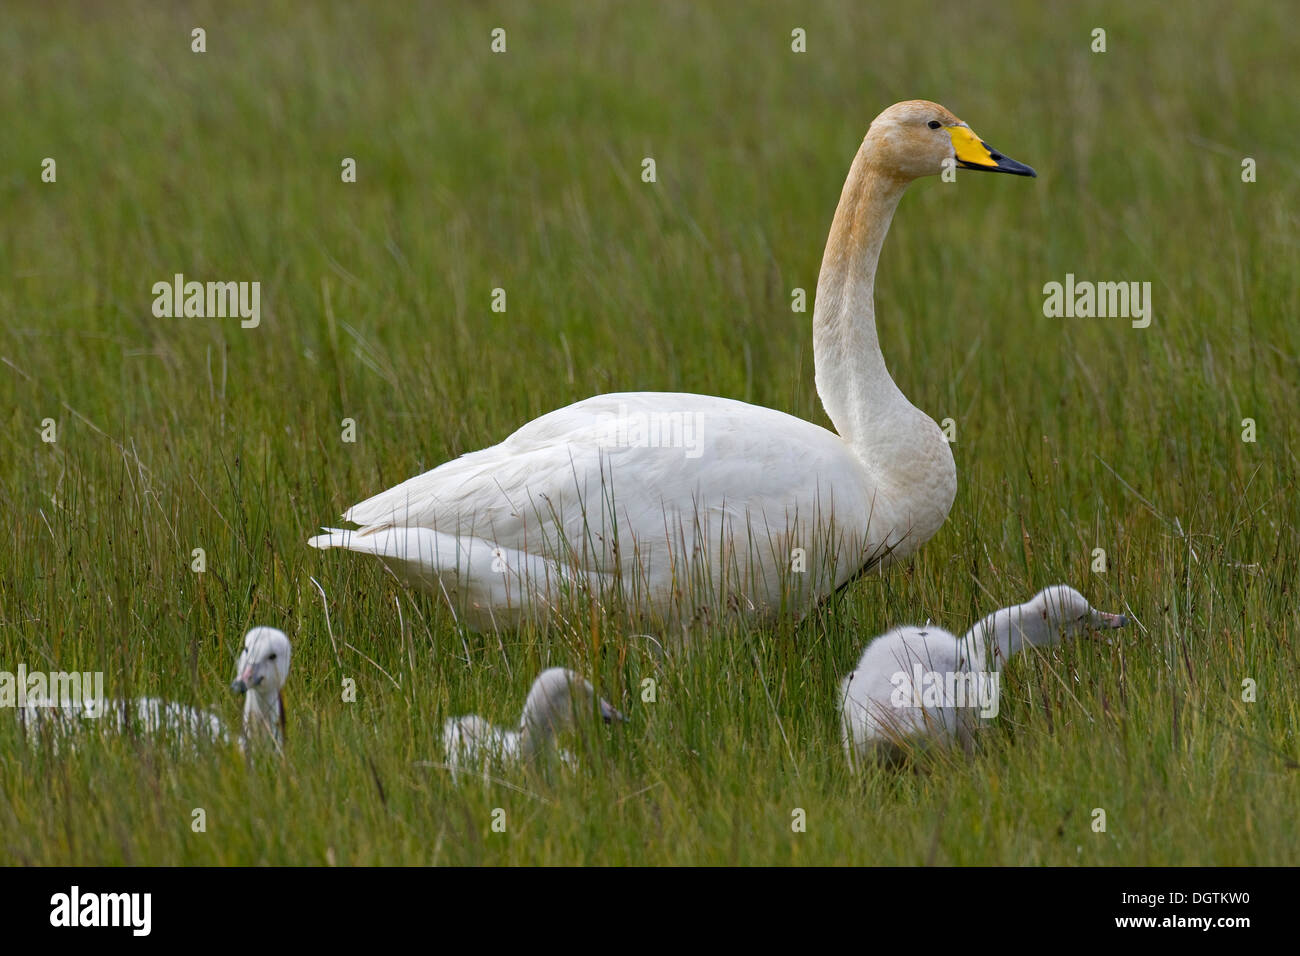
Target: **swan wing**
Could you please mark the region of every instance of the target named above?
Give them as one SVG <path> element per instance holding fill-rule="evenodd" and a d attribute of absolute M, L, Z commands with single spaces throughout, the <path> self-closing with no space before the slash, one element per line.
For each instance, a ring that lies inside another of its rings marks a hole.
<path fill-rule="evenodd" d="M 680 393 L 612 393 L 578 402 L 530 422 L 497 445 L 457 458 L 351 507 L 344 518 L 364 527 L 353 533 L 358 539 L 390 529 L 422 528 L 459 537 L 481 539 L 529 554 L 553 548 L 585 571 L 610 572 L 635 549 L 682 537 L 693 540 L 712 518 L 756 520 L 776 531 L 788 527 L 799 512 L 834 506 L 851 513 L 862 511 L 869 481 L 861 464 L 838 435 L 782 412 L 727 399 Z"/>

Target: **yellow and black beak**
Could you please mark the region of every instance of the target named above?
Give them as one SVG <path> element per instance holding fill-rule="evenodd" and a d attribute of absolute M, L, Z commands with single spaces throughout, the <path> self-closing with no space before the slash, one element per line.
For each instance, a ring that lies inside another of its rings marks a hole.
<path fill-rule="evenodd" d="M 1005 156 L 988 146 L 966 125 L 946 127 L 954 147 L 957 165 L 961 168 L 1036 177 L 1036 173 L 1033 168 Z"/>

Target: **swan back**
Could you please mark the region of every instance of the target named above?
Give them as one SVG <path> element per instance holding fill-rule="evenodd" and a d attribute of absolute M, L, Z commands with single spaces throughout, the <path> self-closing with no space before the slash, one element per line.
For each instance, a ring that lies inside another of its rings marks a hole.
<path fill-rule="evenodd" d="M 855 669 L 840 684 L 842 741 L 851 762 L 873 749 L 892 758 L 900 745 L 911 736 L 930 734 L 948 738 L 965 736 L 971 721 L 966 691 L 972 691 L 975 702 L 990 690 L 978 680 L 968 687 L 966 676 L 979 668 L 964 640 L 943 629 L 929 625 L 898 627 L 874 639 L 865 649 Z"/>
<path fill-rule="evenodd" d="M 494 763 L 507 763 L 517 759 L 519 746 L 519 734 L 496 727 L 476 714 L 448 719 L 444 724 L 443 735 L 443 749 L 454 782 L 460 772 L 468 767 L 473 767 L 479 770 L 486 776 Z"/>
<path fill-rule="evenodd" d="M 34 743 L 42 735 L 48 735 L 57 756 L 61 740 L 72 740 L 86 733 L 140 734 L 168 739 L 187 745 L 229 743 L 223 721 L 215 713 L 157 697 L 99 700 L 93 699 L 64 701 L 51 699 L 28 700 L 17 713 L 25 734 L 31 734 Z"/>

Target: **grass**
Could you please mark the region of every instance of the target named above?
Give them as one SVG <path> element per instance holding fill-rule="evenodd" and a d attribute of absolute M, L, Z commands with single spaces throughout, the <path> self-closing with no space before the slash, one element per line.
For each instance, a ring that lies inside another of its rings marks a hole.
<path fill-rule="evenodd" d="M 11 524 L 0 551 L 0 669 L 104 670 L 111 695 L 154 693 L 238 714 L 228 684 L 240 635 L 253 622 L 283 627 L 295 642 L 286 758 L 180 757 L 165 743 L 122 736 L 59 754 L 22 743 L 13 720 L 0 722 L 0 862 L 43 864 L 455 863 L 1294 864 L 1300 861 L 1297 429 L 1300 382 L 1295 60 L 1287 5 L 1199 1 L 1179 6 L 943 2 L 922 13 L 904 4 L 399 4 L 43 4 L 21 0 L 6 11 L 0 80 L 0 497 Z M 904 393 L 936 419 L 954 418 L 960 489 L 948 523 L 908 566 L 861 580 L 802 624 L 747 631 L 729 624 L 662 665 L 605 619 L 543 633 L 464 634 L 430 596 L 404 589 L 374 561 L 303 544 L 351 503 L 450 457 L 494 443 L 534 416 L 602 390 L 688 390 L 749 400 L 827 424 L 813 385 L 810 315 L 790 312 L 791 288 L 812 289 L 843 176 L 870 119 L 888 103 L 917 96 L 943 101 L 1002 151 L 1039 169 L 1039 180 L 961 174 L 956 188 L 922 180 L 905 196 L 883 255 L 876 294 L 883 350 Z M 1060 580 L 1135 621 L 1110 643 L 1077 643 L 1016 662 L 1005 678 L 1001 717 L 976 755 L 919 772 L 850 777 L 839 748 L 835 687 L 872 634 L 926 617 L 952 630 Z M 515 718 L 532 675 L 549 663 L 590 671 L 631 722 L 582 744 L 582 774 L 454 785 L 439 763 L 441 720 L 473 710 L 503 724 Z M 262 282 L 262 321 L 153 318 L 151 286 L 174 275 Z M 1152 282 L 1155 321 L 1044 318 L 1041 286 L 1065 277 Z M 789 52 L 794 26 L 807 29 L 809 54 Z M 342 157 L 357 158 L 358 183 L 340 183 Z M 507 28 L 508 54 L 488 50 L 494 26 Z M 640 182 L 642 157 L 656 158 L 658 183 Z M 207 53 L 190 52 L 192 27 L 207 29 Z M 39 181 L 45 156 L 57 159 L 57 183 Z M 1244 156 L 1258 161 L 1258 182 L 1240 181 Z M 492 288 L 507 289 L 507 312 L 490 311 Z M 341 442 L 341 419 L 356 419 L 358 441 Z M 658 702 L 641 702 L 644 678 L 657 680 Z M 42 419 L 57 421 L 57 443 L 41 441 Z M 1242 418 L 1256 420 L 1258 441 L 1242 442 Z M 1109 51 L 1089 51 L 1099 25 Z"/>

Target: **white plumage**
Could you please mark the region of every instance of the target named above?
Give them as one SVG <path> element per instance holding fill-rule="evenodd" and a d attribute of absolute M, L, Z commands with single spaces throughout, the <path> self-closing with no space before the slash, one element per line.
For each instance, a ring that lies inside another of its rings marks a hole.
<path fill-rule="evenodd" d="M 1006 660 L 1027 645 L 1046 646 L 1086 628 L 1113 628 L 1125 626 L 1125 617 L 1094 610 L 1080 592 L 1061 584 L 1041 590 L 1030 602 L 999 610 L 983 619 L 960 638 L 938 627 L 899 627 L 871 641 L 855 669 L 840 685 L 843 742 L 851 764 L 874 751 L 885 757 L 898 757 L 900 746 L 910 738 L 931 738 L 969 746 L 982 718 L 996 715 L 1000 672 Z"/>
<path fill-rule="evenodd" d="M 31 734 L 51 733 L 57 753 L 58 741 L 74 733 L 95 731 L 118 734 L 131 732 L 154 736 L 164 736 L 191 743 L 229 743 L 223 722 L 215 713 L 157 697 L 145 697 L 128 700 L 114 699 L 101 702 L 90 700 L 57 701 L 49 699 L 30 700 L 18 711 L 19 719 L 26 730 Z"/>
<path fill-rule="evenodd" d="M 605 723 L 624 720 L 624 716 L 603 698 L 598 698 L 590 682 L 572 671 L 561 668 L 550 668 L 540 674 L 530 688 L 517 730 L 498 728 L 476 714 L 448 719 L 444 724 L 443 743 L 448 765 L 454 777 L 463 770 L 476 769 L 488 775 L 493 768 L 525 763 L 554 756 L 569 769 L 576 768 L 576 760 L 568 751 L 556 750 L 556 740 L 559 735 L 577 728 L 597 711 Z"/>
<path fill-rule="evenodd" d="M 252 628 L 245 636 L 244 646 L 239 657 L 232 689 L 245 697 L 243 716 L 243 740 L 251 744 L 261 740 L 270 740 L 277 746 L 283 744 L 286 724 L 282 692 L 289 673 L 292 649 L 287 635 L 278 629 L 264 626 Z"/>
<path fill-rule="evenodd" d="M 873 295 L 877 259 L 896 206 L 910 180 L 939 173 L 956 156 L 963 166 L 1025 172 L 1027 168 L 960 153 L 975 140 L 966 125 L 938 104 L 915 101 L 888 108 L 873 122 L 849 171 L 822 260 L 813 321 L 817 389 L 837 433 L 779 411 L 715 396 L 637 391 L 596 396 L 550 413 L 525 425 L 499 444 L 446 463 L 351 507 L 343 516 L 359 530 L 328 529 L 308 542 L 317 549 L 342 548 L 378 556 L 412 581 L 444 596 L 472 629 L 514 625 L 524 615 L 550 615 L 574 588 L 602 597 L 615 597 L 650 619 L 650 627 L 688 624 L 722 610 L 766 614 L 783 607 L 799 613 L 865 567 L 909 556 L 942 526 L 956 492 L 955 465 L 947 443 L 935 422 L 908 401 L 889 376 L 877 341 Z"/>

